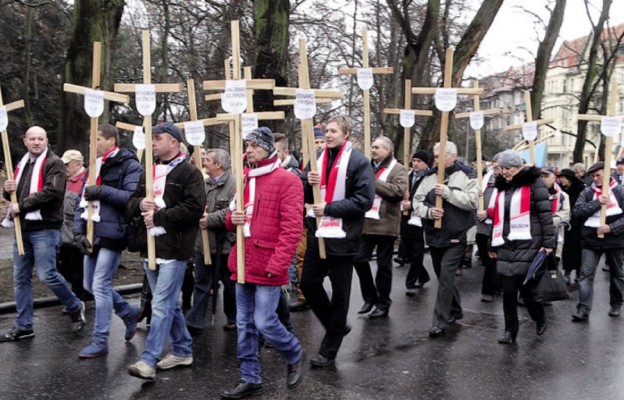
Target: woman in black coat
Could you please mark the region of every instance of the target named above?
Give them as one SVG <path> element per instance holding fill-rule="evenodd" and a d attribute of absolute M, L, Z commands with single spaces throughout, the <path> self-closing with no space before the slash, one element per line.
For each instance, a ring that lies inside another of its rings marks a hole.
<path fill-rule="evenodd" d="M 570 280 L 571 271 L 576 271 L 575 279 L 578 281 L 580 275 L 581 259 L 581 223 L 580 225 L 573 216 L 570 222 L 570 228 L 565 230 L 564 237 L 564 241 L 562 255 L 562 264 L 564 272 L 564 277 L 569 284 Z M 560 172 L 560 183 L 563 191 L 569 195 L 570 203 L 570 208 L 573 209 L 580 194 L 586 187 L 584 183 L 577 177 L 572 169 L 562 169 Z"/>
<path fill-rule="evenodd" d="M 490 249 L 492 258 L 496 258 L 497 272 L 501 278 L 503 289 L 503 305 L 505 321 L 505 334 L 497 341 L 502 344 L 510 344 L 515 343 L 519 325 L 517 309 L 518 290 L 523 298 L 530 316 L 537 323 L 537 334 L 542 335 L 546 329 L 546 322 L 543 305 L 533 300 L 530 291 L 523 283 L 530 266 L 540 250 L 550 254 L 555 246 L 555 236 L 551 205 L 547 188 L 540 178 L 540 169 L 533 167 L 523 167 L 523 161 L 519 154 L 511 150 L 507 150 L 499 154 L 498 163 L 501 169 L 501 175 L 496 178 L 494 185 L 495 189 L 488 210 L 493 221 Z"/>

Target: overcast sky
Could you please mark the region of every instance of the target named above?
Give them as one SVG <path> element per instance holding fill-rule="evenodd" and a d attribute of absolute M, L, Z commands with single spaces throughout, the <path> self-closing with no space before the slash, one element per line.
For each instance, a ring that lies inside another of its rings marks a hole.
<path fill-rule="evenodd" d="M 546 22 L 549 15 L 543 4 L 544 0 L 505 0 L 492 26 L 481 45 L 478 54 L 485 61 L 477 66 L 472 62 L 465 74 L 480 77 L 505 70 L 512 65 L 520 65 L 534 60 L 538 45 L 538 40 L 543 37 L 543 30 L 536 31 L 535 18 L 518 7 L 521 6 L 543 17 Z M 553 51 L 555 53 L 564 40 L 569 40 L 588 35 L 591 28 L 586 12 L 583 0 L 567 0 L 566 11 L 558 43 Z M 612 27 L 624 22 L 624 0 L 614 0 L 610 10 L 610 23 Z M 602 0 L 590 0 L 594 20 L 597 20 L 598 12 L 602 4 Z"/>

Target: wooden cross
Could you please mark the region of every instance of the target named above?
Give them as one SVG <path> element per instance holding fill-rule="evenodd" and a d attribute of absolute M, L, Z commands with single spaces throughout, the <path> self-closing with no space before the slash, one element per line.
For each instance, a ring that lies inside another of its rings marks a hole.
<path fill-rule="evenodd" d="M 200 121 L 203 126 L 212 126 L 230 122 L 227 120 L 220 120 L 216 118 L 198 120 L 197 107 L 195 92 L 195 86 L 193 78 L 187 81 L 187 88 L 189 100 L 189 105 L 190 121 Z M 200 231 L 202 239 L 202 243 L 204 256 L 204 265 L 212 265 L 209 242 L 209 237 L 207 228 L 201 228 Z M 201 149 L 200 145 L 194 145 L 194 151 L 193 155 L 196 167 L 203 174 L 202 170 Z M 182 130 L 186 130 L 186 126 L 184 122 L 174 124 Z"/>
<path fill-rule="evenodd" d="M 520 124 L 507 126 L 504 130 L 509 131 L 522 129 L 526 129 L 527 125 L 533 123 L 537 126 L 549 124 L 554 122 L 553 118 L 540 119 L 533 122 L 531 99 L 530 101 L 530 91 L 526 90 L 524 93 L 525 101 L 526 122 L 524 124 Z M 532 140 L 527 140 L 529 144 L 530 158 L 530 163 L 534 165 L 535 163 L 535 138 Z"/>
<path fill-rule="evenodd" d="M 578 119 L 581 120 L 596 122 L 601 122 L 601 131 L 606 137 L 604 151 L 604 165 L 602 187 L 602 194 L 610 197 L 609 186 L 611 177 L 610 172 L 610 167 L 612 155 L 613 139 L 613 134 L 619 134 L 622 126 L 622 117 L 617 117 L 617 102 L 619 97 L 618 90 L 618 85 L 615 79 L 612 79 L 609 96 L 607 116 L 582 114 L 578 115 Z M 606 225 L 606 220 L 607 204 L 602 204 L 600 215 L 600 226 Z M 608 122 L 613 131 L 605 132 L 604 128 Z M 598 238 L 604 238 L 604 234 L 597 234 Z"/>
<path fill-rule="evenodd" d="M 369 70 L 370 78 L 372 81 L 372 75 L 377 74 L 393 74 L 393 67 L 378 67 L 369 69 L 368 30 L 362 30 L 362 37 L 363 42 L 362 53 L 362 68 L 339 68 L 339 74 L 358 74 L 358 70 L 366 69 Z M 370 160 L 371 156 L 370 145 L 371 147 L 370 116 L 370 89 L 368 88 L 363 89 L 364 117 L 364 152 L 366 157 Z M 372 82 L 368 83 L 372 85 Z"/>
<path fill-rule="evenodd" d="M 93 42 L 92 72 L 92 77 L 91 88 L 88 88 L 67 83 L 64 84 L 64 91 L 72 93 L 81 94 L 87 96 L 89 91 L 94 89 L 103 95 L 103 99 L 127 104 L 129 101 L 129 96 L 111 92 L 100 91 L 101 73 L 101 42 Z M 89 163 L 88 186 L 96 185 L 96 170 L 97 148 L 96 144 L 97 140 L 98 122 L 98 116 L 90 117 L 89 154 Z M 93 246 L 94 226 L 94 221 L 92 220 L 93 208 L 93 202 L 88 200 L 87 211 L 87 240 Z"/>
<path fill-rule="evenodd" d="M 7 130 L 4 127 L 1 131 L 1 137 L 3 146 L 3 150 L 5 158 L 5 167 L 8 180 L 14 180 L 14 173 L 11 156 Z M 24 250 L 20 219 L 17 217 L 13 219 L 14 225 L 18 255 L 23 256 L 24 254 Z M 4 110 L 3 114 L 22 108 L 24 108 L 25 104 L 23 100 L 14 101 L 6 105 L 3 104 L 2 93 L 0 88 L 0 110 Z M 16 190 L 10 194 L 11 203 L 18 203 Z M 8 115 L 5 121 L 8 125 Z"/>
<path fill-rule="evenodd" d="M 152 138 L 152 114 L 144 115 L 143 125 L 145 132 L 145 177 L 146 199 L 153 200 L 154 196 L 153 191 L 153 177 L 152 173 L 153 167 Z M 151 76 L 150 37 L 149 30 L 143 30 L 142 35 L 143 84 L 147 85 L 151 85 Z M 152 270 L 156 270 L 155 257 L 155 239 L 148 229 L 147 235 L 148 255 L 148 267 Z M 175 84 L 157 84 L 153 85 L 156 93 L 182 92 L 182 84 L 177 83 Z M 132 84 L 119 83 L 114 85 L 115 92 L 137 92 L 137 84 Z"/>
<path fill-rule="evenodd" d="M 484 211 L 484 203 L 482 187 L 482 181 L 483 177 L 482 168 L 482 153 L 481 132 L 481 128 L 475 129 L 476 154 L 477 166 L 477 185 L 479 192 L 478 205 L 479 203 L 479 211 Z M 471 118 L 471 115 L 476 115 L 473 113 L 481 113 L 483 116 L 488 115 L 497 114 L 501 112 L 500 108 L 494 108 L 480 111 L 480 97 L 477 93 L 473 98 L 473 112 L 457 113 L 454 118 L 458 119 Z M 478 80 L 473 80 L 473 88 L 478 90 L 479 86 Z"/>
<path fill-rule="evenodd" d="M 428 117 L 433 116 L 433 112 L 430 110 L 412 110 L 411 107 L 411 79 L 406 79 L 404 91 L 405 89 L 404 98 L 405 96 L 404 109 L 413 112 L 417 116 L 426 116 Z M 410 167 L 411 141 L 411 127 L 404 127 L 404 149 L 403 158 L 406 169 Z M 389 114 L 400 115 L 403 110 L 396 108 L 384 108 L 383 111 L 384 113 Z"/>
<path fill-rule="evenodd" d="M 131 124 L 118 121 L 117 121 L 115 125 L 116 128 L 119 129 L 129 131 L 134 133 L 135 132 L 137 128 L 144 129 L 142 128 L 144 127 Z M 136 152 L 139 163 L 141 163 L 144 149 L 140 149 L 138 147 Z"/>
<path fill-rule="evenodd" d="M 299 88 L 277 87 L 273 89 L 274 95 L 285 96 L 296 96 L 297 89 L 312 90 L 316 102 L 317 98 L 326 99 L 337 99 L 342 97 L 341 91 L 331 89 L 310 89 L 308 62 L 306 40 L 303 38 L 299 38 L 299 65 L 298 70 Z M 314 142 L 313 121 L 313 117 L 301 119 L 302 149 L 304 153 L 309 161 L 310 171 L 314 172 L 318 172 L 316 153 Z M 320 195 L 320 184 L 312 185 L 313 193 L 314 203 L 319 203 L 323 200 Z M 326 255 L 325 246 L 323 238 L 318 238 L 319 248 L 319 255 L 321 259 L 326 259 Z M 317 217 L 317 226 L 320 226 L 320 217 Z"/>
<path fill-rule="evenodd" d="M 437 183 L 442 185 L 444 182 L 447 135 L 449 118 L 449 111 L 442 111 L 441 122 L 438 160 Z M 454 47 L 450 47 L 446 49 L 445 59 L 444 82 L 444 89 L 451 89 Z M 441 95 L 440 88 L 416 87 L 412 89 L 412 94 L 432 94 Z M 470 95 L 483 94 L 483 89 L 455 88 L 457 94 Z M 443 202 L 441 195 L 436 195 L 435 208 L 442 208 Z M 441 219 L 434 220 L 434 227 L 439 230 L 442 226 Z"/>

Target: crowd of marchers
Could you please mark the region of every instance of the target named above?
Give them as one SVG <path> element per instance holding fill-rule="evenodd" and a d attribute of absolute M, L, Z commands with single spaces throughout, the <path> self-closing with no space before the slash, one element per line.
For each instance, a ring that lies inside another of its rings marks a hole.
<path fill-rule="evenodd" d="M 286 385 L 293 390 L 303 380 L 308 364 L 320 369 L 332 365 L 352 328 L 347 321 L 354 269 L 358 277 L 362 302 L 358 313 L 373 319 L 389 318 L 392 301 L 393 260 L 407 266 L 404 295 L 412 296 L 431 280 L 423 259 L 428 250 L 438 285 L 429 335 L 432 339 L 447 334 L 448 326 L 463 318 L 461 298 L 454 279 L 472 264 L 474 248 L 483 270 L 480 301 L 491 302 L 502 295 L 504 330 L 497 342 L 513 346 L 519 332 L 518 304 L 524 304 L 539 336 L 548 330 L 543 301 L 539 301 L 526 277 L 536 258 L 543 254 L 544 268 L 561 270 L 571 292 L 578 287 L 578 302 L 571 321 L 587 322 L 592 308 L 594 276 L 602 254 L 610 277 L 609 317 L 619 317 L 622 303 L 624 248 L 624 159 L 618 159 L 613 172 L 600 161 L 586 169 L 581 163 L 561 170 L 531 166 L 516 152 L 508 149 L 481 163 L 482 175 L 459 159 L 453 142 L 436 143 L 432 153 L 420 149 L 403 165 L 395 158 L 393 141 L 383 135 L 373 139 L 369 161 L 351 136 L 352 122 L 339 114 L 314 127 L 316 158 L 304 166 L 284 135 L 259 126 L 244 137 L 243 160 L 232 160 L 226 150 L 185 146 L 181 131 L 172 123 L 161 123 L 152 128 L 152 187 L 146 187 L 146 174 L 134 150 L 120 148 L 117 128 L 106 124 L 98 126 L 94 171 L 85 167 L 82 153 L 68 149 L 60 158 L 51 151 L 45 129 L 34 125 L 22 136 L 27 153 L 17 162 L 14 175 L 5 181 L 3 195 L 11 204 L 1 225 L 8 228 L 20 223 L 23 251 L 16 238 L 14 249 L 14 285 L 17 314 L 14 326 L 0 337 L 1 343 L 34 339 L 32 272 L 57 296 L 69 317 L 71 333 L 80 333 L 87 325 L 84 301 L 95 301 L 91 342 L 76 354 L 83 360 L 106 356 L 113 313 L 125 323 L 124 340 L 132 341 L 139 323 L 145 319 L 149 330 L 141 358 L 127 368 L 131 376 L 154 380 L 157 371 L 193 365 L 193 339 L 207 328 L 208 309 L 221 289 L 226 331 L 236 332 L 240 379 L 237 385 L 221 390 L 222 398 L 237 399 L 263 391 L 259 352 L 263 346 L 273 346 L 287 363 Z M 140 252 L 145 272 L 140 306 L 129 304 L 111 285 L 124 250 Z M 319 346 L 308 357 L 297 336 L 290 312 L 312 310 L 325 331 Z M 232 162 L 243 170 L 242 198 L 237 198 Z M 240 283 L 237 245 L 244 243 L 244 283 Z M 148 239 L 154 241 L 153 261 L 148 257 Z M 608 189 L 603 187 L 604 174 L 610 174 Z M 330 293 L 323 287 L 326 277 L 331 283 Z M 376 270 L 369 263 L 375 254 Z"/>

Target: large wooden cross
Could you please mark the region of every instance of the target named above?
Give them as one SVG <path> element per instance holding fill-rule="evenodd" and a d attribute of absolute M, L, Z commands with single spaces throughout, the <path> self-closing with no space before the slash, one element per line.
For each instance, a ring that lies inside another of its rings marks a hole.
<path fill-rule="evenodd" d="M 14 173 L 10 150 L 10 145 L 8 139 L 8 134 L 6 129 L 8 124 L 8 117 L 7 113 L 24 107 L 25 105 L 23 100 L 14 101 L 6 105 L 3 102 L 1 88 L 0 89 L 0 125 L 1 137 L 5 161 L 5 167 L 8 180 L 14 180 Z M 24 254 L 24 250 L 20 219 L 17 217 L 13 219 L 14 225 L 18 255 L 23 256 Z M 10 194 L 11 203 L 18 203 L 16 190 Z"/>
<path fill-rule="evenodd" d="M 445 58 L 444 81 L 443 88 L 416 87 L 411 89 L 413 94 L 435 94 L 436 98 L 436 105 L 439 109 L 442 107 L 440 135 L 439 146 L 437 181 L 438 184 L 443 184 L 445 176 L 445 168 L 446 148 L 449 119 L 449 113 L 455 106 L 457 94 L 470 95 L 482 94 L 484 89 L 458 88 L 452 88 L 452 73 L 454 48 L 450 47 L 446 49 Z M 443 202 L 441 195 L 436 195 L 435 208 L 442 208 Z M 434 221 L 434 227 L 439 230 L 442 226 L 442 222 L 440 218 Z"/>
<path fill-rule="evenodd" d="M 119 83 L 114 85 L 114 91 L 127 93 L 134 92 L 137 96 L 137 105 L 140 113 L 144 116 L 143 125 L 145 132 L 145 177 L 146 199 L 150 200 L 154 200 L 153 185 L 153 179 L 152 126 L 152 115 L 155 105 L 155 98 L 148 92 L 159 93 L 182 92 L 182 84 L 178 83 L 172 84 L 152 84 L 151 79 L 151 66 L 150 35 L 149 30 L 142 31 L 142 49 L 143 71 L 143 85 L 149 85 L 149 90 L 144 92 L 145 87 L 139 87 L 135 84 L 131 84 Z M 156 269 L 155 258 L 155 238 L 148 229 L 147 235 L 148 255 L 148 267 L 152 270 Z M 150 112 L 142 109 L 139 105 L 139 101 L 143 102 L 144 99 L 138 99 L 139 97 L 150 98 L 144 102 L 153 105 Z"/>
<path fill-rule="evenodd" d="M 416 116 L 425 116 L 429 117 L 434 115 L 431 110 L 416 110 L 411 108 L 411 99 L 412 95 L 411 90 L 411 80 L 407 79 L 405 82 L 404 94 L 405 100 L 403 109 L 395 108 L 384 108 L 383 112 L 387 114 L 400 115 L 400 123 L 404 128 L 404 142 L 403 161 L 406 168 L 410 168 L 411 156 L 411 130 L 414 121 L 411 115 Z M 407 121 L 403 121 L 405 117 Z"/>
<path fill-rule="evenodd" d="M 117 93 L 103 91 L 99 90 L 101 79 L 101 42 L 93 42 L 92 72 L 92 77 L 91 88 L 65 83 L 64 88 L 65 92 L 80 94 L 85 96 L 85 109 L 90 117 L 89 154 L 89 171 L 87 184 L 91 186 L 96 184 L 96 169 L 98 118 L 104 110 L 103 99 L 123 103 L 129 103 L 129 96 Z M 93 212 L 93 202 L 88 200 L 87 211 L 87 240 L 93 246 L 94 226 L 94 222 L 92 218 Z M 87 109 L 88 105 L 92 106 L 92 109 Z"/>
<path fill-rule="evenodd" d="M 313 100 L 315 105 L 317 98 L 326 99 L 337 99 L 342 97 L 341 91 L 331 89 L 310 89 L 308 62 L 306 40 L 303 38 L 299 38 L 299 64 L 298 68 L 299 88 L 277 87 L 273 89 L 274 94 L 280 96 L 292 96 L 296 97 L 302 94 L 313 97 L 307 100 L 309 105 Z M 301 119 L 302 148 L 304 153 L 309 161 L 310 171 L 314 172 L 318 172 L 317 160 L 314 142 L 313 121 L 316 107 L 314 104 L 312 115 Z M 314 203 L 319 203 L 322 201 L 320 193 L 320 184 L 312 185 L 313 193 Z M 326 259 L 326 255 L 325 244 L 323 238 L 318 238 L 320 259 Z M 320 226 L 320 217 L 317 217 L 317 226 Z M 297 107 L 297 99 L 295 99 L 294 106 Z"/>
<path fill-rule="evenodd" d="M 364 154 L 370 161 L 371 155 L 370 109 L 370 88 L 373 83 L 373 78 L 374 74 L 393 74 L 393 67 L 383 67 L 369 68 L 368 30 L 362 30 L 362 37 L 363 42 L 362 49 L 362 68 L 340 68 L 338 73 L 343 74 L 357 75 L 358 85 L 363 91 L 364 119 Z"/>
<path fill-rule="evenodd" d="M 526 90 L 524 93 L 525 103 L 526 122 L 522 124 L 512 125 L 505 127 L 505 131 L 519 130 L 520 128 L 523 132 L 523 136 L 529 145 L 530 163 L 534 165 L 536 161 L 535 158 L 535 141 L 537 137 L 537 129 L 539 126 L 549 124 L 554 122 L 554 118 L 546 118 L 533 121 L 531 100 L 530 97 L 530 91 Z"/>
<path fill-rule="evenodd" d="M 459 113 L 455 115 L 456 119 L 470 118 L 470 124 L 475 131 L 476 154 L 477 170 L 477 185 L 479 192 L 479 211 L 484 211 L 484 203 L 482 187 L 483 172 L 482 163 L 482 153 L 481 132 L 481 128 L 483 124 L 483 116 L 488 115 L 497 114 L 501 112 L 500 108 L 495 108 L 483 110 L 480 110 L 480 94 L 475 94 L 473 98 L 473 111 L 471 112 Z M 473 88 L 478 89 L 479 85 L 478 80 L 473 80 Z"/>
<path fill-rule="evenodd" d="M 607 116 L 583 114 L 578 115 L 578 119 L 581 120 L 596 122 L 601 122 L 601 133 L 606 136 L 604 150 L 604 164 L 602 190 L 603 195 L 609 196 L 609 186 L 611 177 L 610 172 L 610 166 L 612 157 L 613 137 L 621 132 L 622 124 L 622 117 L 616 116 L 617 110 L 617 102 L 619 97 L 618 90 L 618 85 L 616 80 L 612 78 L 609 96 Z M 606 225 L 606 220 L 607 204 L 602 204 L 600 215 L 600 226 Z M 598 234 L 598 238 L 604 238 L 604 234 Z"/>

